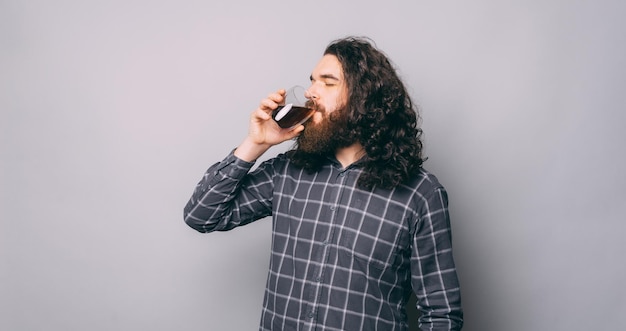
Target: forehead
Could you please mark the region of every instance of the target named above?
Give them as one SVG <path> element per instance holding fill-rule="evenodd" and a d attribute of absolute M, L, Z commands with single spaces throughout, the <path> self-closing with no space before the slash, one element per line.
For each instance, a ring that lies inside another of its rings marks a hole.
<path fill-rule="evenodd" d="M 336 56 L 327 54 L 322 57 L 314 69 L 312 73 L 312 78 L 317 79 L 328 77 L 333 77 L 340 80 L 343 80 L 343 73 L 342 66 Z"/>

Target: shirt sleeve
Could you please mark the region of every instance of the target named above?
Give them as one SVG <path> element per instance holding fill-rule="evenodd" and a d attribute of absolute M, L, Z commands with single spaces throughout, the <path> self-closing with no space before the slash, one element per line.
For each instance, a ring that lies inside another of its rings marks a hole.
<path fill-rule="evenodd" d="M 444 187 L 438 187 L 428 196 L 424 197 L 424 206 L 418 218 L 412 243 L 413 247 L 411 260 L 412 276 L 412 285 L 417 298 L 417 308 L 421 313 L 419 323 L 421 330 L 460 330 L 463 324 L 463 314 L 461 305 L 460 288 L 452 252 L 452 246 L 450 220 L 448 208 L 448 197 Z"/>
<path fill-rule="evenodd" d="M 249 173 L 254 164 L 237 158 L 232 151 L 225 159 L 211 166 L 205 173 L 200 181 L 196 186 L 191 197 L 184 208 L 184 221 L 192 228 L 200 232 L 226 231 L 262 218 L 271 215 L 273 190 L 272 172 L 273 164 L 267 160 L 253 172 Z"/>

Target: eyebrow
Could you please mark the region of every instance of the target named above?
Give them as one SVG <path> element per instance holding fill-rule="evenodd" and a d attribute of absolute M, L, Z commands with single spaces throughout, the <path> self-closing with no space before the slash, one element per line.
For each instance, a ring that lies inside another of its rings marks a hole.
<path fill-rule="evenodd" d="M 331 74 L 322 74 L 321 76 L 320 74 L 320 79 L 331 79 L 337 81 L 339 81 L 339 78 Z M 314 79 L 312 75 L 310 75 L 310 80 L 313 81 Z"/>

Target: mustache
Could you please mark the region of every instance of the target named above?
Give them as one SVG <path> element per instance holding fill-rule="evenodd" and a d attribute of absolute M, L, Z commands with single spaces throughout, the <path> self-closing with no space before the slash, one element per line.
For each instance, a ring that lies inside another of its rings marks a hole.
<path fill-rule="evenodd" d="M 316 104 L 313 100 L 307 100 L 304 106 L 307 108 L 312 109 L 316 111 L 325 112 L 324 107 L 321 105 Z"/>
<path fill-rule="evenodd" d="M 311 109 L 312 109 L 317 112 L 324 114 L 326 114 L 326 107 L 324 107 L 324 105 L 317 104 L 315 101 L 311 100 L 307 100 L 304 104 L 305 107 Z"/>

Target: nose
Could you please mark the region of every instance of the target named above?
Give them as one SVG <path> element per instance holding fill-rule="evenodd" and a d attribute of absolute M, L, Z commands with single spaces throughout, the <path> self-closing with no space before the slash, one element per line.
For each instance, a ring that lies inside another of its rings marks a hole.
<path fill-rule="evenodd" d="M 311 86 L 307 89 L 305 91 L 305 97 L 311 100 L 316 100 L 318 99 L 318 95 L 315 92 L 313 88 L 313 87 L 312 83 Z"/>

